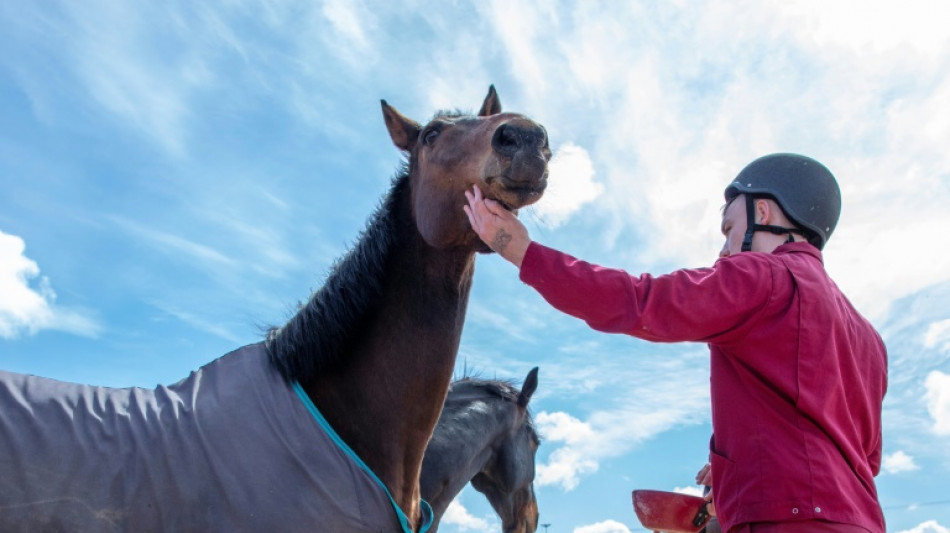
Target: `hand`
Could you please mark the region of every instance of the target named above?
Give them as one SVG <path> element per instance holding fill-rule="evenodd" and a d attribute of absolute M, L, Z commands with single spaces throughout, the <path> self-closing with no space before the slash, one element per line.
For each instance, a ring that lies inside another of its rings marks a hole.
<path fill-rule="evenodd" d="M 697 474 L 695 479 L 697 484 L 703 485 L 709 489 L 704 495 L 704 499 L 709 503 L 706 508 L 711 517 L 716 517 L 715 506 L 713 500 L 711 465 L 707 462 Z"/>
<path fill-rule="evenodd" d="M 697 484 L 702 485 L 708 486 L 712 487 L 711 465 L 708 463 L 702 467 L 702 468 L 697 474 L 695 480 Z"/>
<path fill-rule="evenodd" d="M 477 185 L 470 191 L 466 190 L 465 194 L 468 202 L 463 208 L 474 231 L 491 249 L 516 266 L 520 267 L 527 249 L 531 241 L 526 228 L 514 214 L 506 209 L 499 203 L 491 199 L 485 199 Z"/>
<path fill-rule="evenodd" d="M 712 517 L 717 517 L 713 495 L 713 491 L 711 490 L 703 497 L 708 503 L 706 509 L 707 513 Z"/>

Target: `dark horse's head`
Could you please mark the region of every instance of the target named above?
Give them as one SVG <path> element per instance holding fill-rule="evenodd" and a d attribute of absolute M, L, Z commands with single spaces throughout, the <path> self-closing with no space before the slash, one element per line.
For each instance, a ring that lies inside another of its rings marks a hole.
<path fill-rule="evenodd" d="M 528 374 L 520 391 L 515 391 L 514 399 L 518 408 L 509 415 L 508 430 L 502 434 L 503 438 L 496 443 L 494 456 L 471 481 L 473 487 L 484 494 L 501 519 L 504 533 L 532 533 L 537 530 L 539 513 L 533 486 L 535 474 L 535 457 L 540 441 L 527 408 L 528 403 L 538 384 L 538 368 L 534 367 Z"/>
<path fill-rule="evenodd" d="M 534 367 L 528 374 L 520 390 L 507 381 L 464 378 L 451 383 L 438 425 L 429 443 L 422 471 L 421 486 L 423 495 L 432 505 L 438 518 L 467 483 L 485 495 L 501 519 L 504 533 L 534 533 L 538 525 L 539 512 L 533 487 L 536 454 L 540 441 L 528 409 L 528 402 L 538 386 L 538 368 Z"/>
<path fill-rule="evenodd" d="M 383 100 L 382 108 L 387 129 L 395 145 L 408 154 L 412 196 L 412 210 L 417 228 L 429 245 L 438 248 L 457 246 L 475 247 L 482 251 L 489 251 L 471 230 L 461 207 L 465 203 L 464 192 L 476 184 L 486 197 L 494 199 L 512 210 L 534 203 L 540 198 L 547 184 L 547 164 L 551 157 L 547 134 L 542 126 L 522 114 L 501 112 L 501 105 L 495 89 L 491 86 L 477 117 L 456 113 L 440 112 L 427 124 L 422 126 L 401 114 Z"/>

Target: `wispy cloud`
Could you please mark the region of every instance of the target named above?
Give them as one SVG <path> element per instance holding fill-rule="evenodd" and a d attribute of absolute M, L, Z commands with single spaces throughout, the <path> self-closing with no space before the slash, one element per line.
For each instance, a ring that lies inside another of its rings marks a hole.
<path fill-rule="evenodd" d="M 939 371 L 931 371 L 925 379 L 926 393 L 925 399 L 928 411 L 933 420 L 933 431 L 939 435 L 950 435 L 950 375 Z"/>
<path fill-rule="evenodd" d="M 241 336 L 234 333 L 225 326 L 214 322 L 203 316 L 187 311 L 159 302 L 153 302 L 152 305 L 178 320 L 182 321 L 192 327 L 205 333 L 227 340 L 236 344 L 244 340 Z"/>
<path fill-rule="evenodd" d="M 920 262 L 917 251 L 940 239 L 939 228 L 950 224 L 950 214 L 939 207 L 950 201 L 950 156 L 942 141 L 950 136 L 950 77 L 940 60 L 950 48 L 946 32 L 929 17 L 909 16 L 903 5 L 873 1 L 861 15 L 869 24 L 841 24 L 854 18 L 852 10 L 815 1 L 745 5 L 713 4 L 685 11 L 672 5 L 628 5 L 604 15 L 597 6 L 573 7 L 568 18 L 559 9 L 536 9 L 522 14 L 517 7 L 494 5 L 483 10 L 505 50 L 513 77 L 519 79 L 558 141 L 582 139 L 604 191 L 596 200 L 597 215 L 610 217 L 598 242 L 615 249 L 618 236 L 634 231 L 643 237 L 636 255 L 646 264 L 706 265 L 713 261 L 722 241 L 717 231 L 723 186 L 749 161 L 772 151 L 800 151 L 819 158 L 837 173 L 846 201 L 839 229 L 826 251 L 829 269 L 863 312 L 879 320 L 894 300 L 950 278 L 950 256 Z M 918 1 L 910 8 L 913 13 L 936 9 L 933 3 Z M 553 46 L 540 36 L 555 30 L 560 37 Z M 887 269 L 867 268 L 867 264 L 889 264 Z M 537 71 L 544 71 L 544 83 L 537 83 Z"/>
<path fill-rule="evenodd" d="M 131 219 L 120 216 L 107 216 L 106 218 L 116 224 L 117 228 L 147 242 L 170 257 L 177 257 L 183 262 L 214 270 L 224 266 L 234 266 L 238 262 L 211 246 L 197 243 L 173 233 L 158 230 L 147 227 Z"/>
<path fill-rule="evenodd" d="M 556 18 L 556 11 L 551 4 L 545 9 L 537 9 L 529 5 L 501 0 L 494 0 L 488 3 L 478 5 L 485 18 L 491 23 L 496 36 L 500 39 L 505 51 L 503 56 L 508 63 L 509 70 L 514 78 L 520 81 L 521 87 L 528 91 L 529 100 L 534 100 L 545 93 L 548 77 L 543 64 L 537 61 L 537 48 L 546 44 L 545 31 L 551 19 Z"/>
<path fill-rule="evenodd" d="M 950 353 L 950 319 L 933 322 L 929 325 L 925 334 L 923 343 L 926 348 L 935 348 L 941 351 Z"/>
<path fill-rule="evenodd" d="M 13 339 L 23 334 L 33 334 L 45 329 L 57 330 L 94 338 L 100 333 L 102 326 L 88 312 L 56 306 L 56 295 L 48 278 L 41 276 L 37 263 L 25 256 L 25 242 L 19 237 L 0 232 L 0 304 L 0 337 Z"/>
<path fill-rule="evenodd" d="M 185 153 L 188 140 L 186 134 L 189 115 L 189 92 L 207 79 L 207 72 L 197 64 L 188 65 L 182 52 L 184 35 L 196 28 L 178 28 L 181 33 L 172 30 L 159 38 L 156 34 L 156 21 L 165 19 L 156 14 L 132 8 L 120 2 L 101 0 L 72 10 L 59 28 L 67 49 L 72 52 L 71 64 L 91 97 L 100 105 L 140 134 L 156 141 L 171 154 L 180 155 Z"/>
<path fill-rule="evenodd" d="M 698 423 L 708 417 L 708 379 L 691 364 L 691 356 L 659 362 L 650 370 L 638 370 L 633 373 L 615 369 L 608 371 L 601 367 L 600 372 L 609 374 L 622 383 L 638 383 L 636 390 L 617 393 L 609 407 L 592 413 L 583 420 L 567 412 L 542 412 L 536 415 L 535 420 L 547 447 L 558 447 L 548 455 L 547 461 L 538 466 L 538 486 L 557 485 L 566 490 L 572 490 L 579 486 L 583 477 L 597 471 L 601 461 L 628 453 L 641 443 L 677 426 Z"/>
<path fill-rule="evenodd" d="M 331 0 L 323 3 L 322 15 L 330 24 L 330 31 L 321 32 L 322 37 L 329 48 L 338 52 L 352 68 L 360 70 L 370 69 L 375 61 L 375 56 L 377 49 L 370 37 L 376 26 L 374 12 L 361 1 Z"/>
<path fill-rule="evenodd" d="M 821 47 L 831 44 L 849 46 L 858 52 L 877 53 L 909 46 L 924 51 L 932 51 L 947 43 L 948 39 L 945 26 L 941 22 L 939 16 L 906 16 L 907 13 L 922 13 L 940 9 L 941 4 L 928 0 L 911 0 L 898 4 L 885 0 L 874 0 L 861 3 L 860 24 L 854 23 L 856 15 L 853 4 L 823 2 L 819 0 L 796 0 L 777 4 L 779 9 L 794 22 L 803 22 L 799 35 L 803 37 L 807 36 Z"/>
<path fill-rule="evenodd" d="M 473 303 L 467 311 L 467 319 L 482 326 L 503 332 L 515 339 L 521 341 L 529 341 L 533 338 L 526 333 L 521 325 L 512 320 L 510 314 L 486 306 L 478 303 Z"/>

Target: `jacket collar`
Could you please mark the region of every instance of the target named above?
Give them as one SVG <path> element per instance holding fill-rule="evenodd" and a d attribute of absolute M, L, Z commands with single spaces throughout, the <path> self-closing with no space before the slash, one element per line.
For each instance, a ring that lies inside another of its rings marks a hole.
<path fill-rule="evenodd" d="M 823 264 L 823 259 L 822 252 L 812 244 L 805 242 L 795 242 L 779 245 L 772 253 L 777 255 L 781 255 L 793 253 L 803 253 L 813 257 Z"/>

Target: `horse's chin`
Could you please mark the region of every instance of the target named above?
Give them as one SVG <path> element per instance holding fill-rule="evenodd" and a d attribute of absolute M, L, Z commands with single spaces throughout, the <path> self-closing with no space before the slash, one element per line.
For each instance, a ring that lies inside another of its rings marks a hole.
<path fill-rule="evenodd" d="M 517 214 L 518 209 L 535 203 L 540 200 L 546 188 L 547 182 L 545 177 L 536 184 L 528 186 L 510 186 L 492 187 L 486 196 L 493 199 L 498 202 L 507 210 Z"/>
<path fill-rule="evenodd" d="M 476 252 L 482 254 L 490 254 L 495 253 L 487 244 L 480 240 L 479 240 L 478 244 L 476 248 Z"/>

